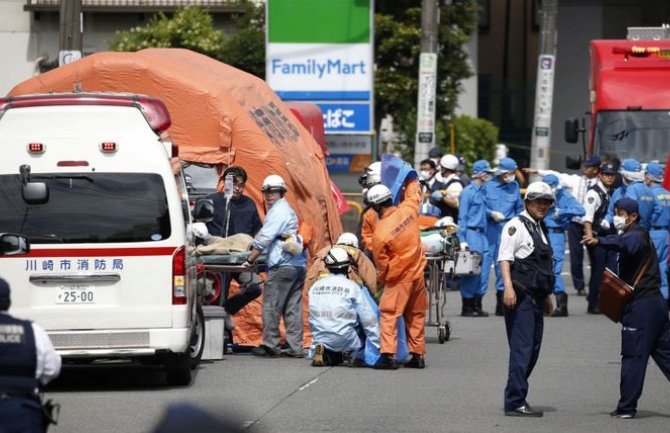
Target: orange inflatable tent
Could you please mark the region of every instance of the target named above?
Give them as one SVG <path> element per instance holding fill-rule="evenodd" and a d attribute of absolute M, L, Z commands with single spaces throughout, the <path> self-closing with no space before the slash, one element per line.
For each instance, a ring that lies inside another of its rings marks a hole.
<path fill-rule="evenodd" d="M 286 180 L 288 189 L 287 199 L 302 219 L 308 222 L 314 229 L 311 247 L 315 252 L 336 240 L 342 230 L 336 203 L 333 198 L 322 149 L 291 111 L 275 94 L 263 80 L 203 55 L 184 49 L 148 49 L 133 53 L 104 52 L 95 54 L 20 83 L 10 91 L 10 96 L 50 92 L 72 92 L 75 88 L 85 91 L 126 92 L 143 94 L 159 98 L 166 104 L 173 122 L 168 132 L 179 149 L 179 158 L 185 161 L 213 164 L 238 165 L 244 167 L 249 176 L 245 193 L 255 201 L 262 213 L 262 198 L 260 190 L 263 179 L 270 174 L 279 174 Z M 260 314 L 248 311 L 249 329 L 236 330 L 237 338 L 246 344 L 260 344 Z"/>

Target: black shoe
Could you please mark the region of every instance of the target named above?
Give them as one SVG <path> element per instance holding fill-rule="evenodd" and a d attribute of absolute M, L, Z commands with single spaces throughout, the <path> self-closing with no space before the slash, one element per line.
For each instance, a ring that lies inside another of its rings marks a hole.
<path fill-rule="evenodd" d="M 556 299 L 556 307 L 552 313 L 551 317 L 568 317 L 568 297 L 566 293 L 562 292 L 555 295 Z"/>
<path fill-rule="evenodd" d="M 311 365 L 315 367 L 322 367 L 327 365 L 326 352 L 325 346 L 321 344 L 316 344 L 315 349 L 314 356 Z"/>
<path fill-rule="evenodd" d="M 399 368 L 399 366 L 397 362 L 391 355 L 387 354 L 382 354 L 372 368 L 376 369 L 395 370 Z"/>
<path fill-rule="evenodd" d="M 304 358 L 305 355 L 303 351 L 301 350 L 298 352 L 287 350 L 288 351 L 283 351 L 281 352 L 281 356 L 283 356 L 293 358 Z"/>
<path fill-rule="evenodd" d="M 635 414 L 627 413 L 620 412 L 619 410 L 616 410 L 610 413 L 610 417 L 621 419 L 631 419 L 635 418 Z"/>
<path fill-rule="evenodd" d="M 523 405 L 513 410 L 505 411 L 505 416 L 518 417 L 543 417 L 543 411 L 537 411 L 533 409 L 527 405 Z"/>
<path fill-rule="evenodd" d="M 357 358 L 353 358 L 349 363 L 348 365 L 353 368 L 363 368 L 367 367 L 363 359 Z"/>
<path fill-rule="evenodd" d="M 576 295 L 579 296 L 586 296 L 587 294 L 584 288 L 580 288 L 582 289 L 576 289 Z"/>
<path fill-rule="evenodd" d="M 411 356 L 410 360 L 405 363 L 404 366 L 406 368 L 425 369 L 425 360 L 423 356 L 418 354 L 412 353 Z"/>
<path fill-rule="evenodd" d="M 602 314 L 599 308 L 597 307 L 588 307 L 587 309 L 587 313 L 597 315 Z"/>
<path fill-rule="evenodd" d="M 477 313 L 477 317 L 488 317 L 489 313 L 483 310 L 482 301 L 482 296 L 476 296 L 474 299 L 474 304 L 475 312 Z"/>
<path fill-rule="evenodd" d="M 278 357 L 280 354 L 280 352 L 272 350 L 272 349 L 264 345 L 261 345 L 251 350 L 251 354 L 255 356 L 262 357 Z"/>

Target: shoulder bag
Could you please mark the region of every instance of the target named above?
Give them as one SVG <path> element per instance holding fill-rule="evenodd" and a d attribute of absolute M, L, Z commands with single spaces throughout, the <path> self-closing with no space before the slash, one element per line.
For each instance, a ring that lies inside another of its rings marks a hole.
<path fill-rule="evenodd" d="M 625 305 L 632 297 L 635 288 L 646 271 L 650 262 L 650 258 L 648 255 L 643 264 L 636 274 L 632 287 L 624 281 L 610 269 L 606 268 L 600 285 L 599 302 L 598 307 L 603 314 L 616 323 L 620 322 L 622 318 Z"/>

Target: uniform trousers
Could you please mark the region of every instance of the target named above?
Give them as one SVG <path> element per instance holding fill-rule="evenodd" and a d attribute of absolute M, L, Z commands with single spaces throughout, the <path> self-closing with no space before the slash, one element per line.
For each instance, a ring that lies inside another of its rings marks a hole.
<path fill-rule="evenodd" d="M 384 289 L 379 305 L 381 314 L 380 323 L 381 345 L 380 353 L 385 354 L 393 354 L 397 353 L 398 338 L 397 333 L 397 323 L 400 316 L 404 317 L 407 335 L 407 343 L 409 351 L 421 355 L 425 354 L 425 314 L 428 304 L 423 275 L 421 277 L 409 282 L 399 282 L 387 285 Z"/>
<path fill-rule="evenodd" d="M 668 278 L 667 273 L 668 267 L 669 245 L 670 242 L 668 230 L 662 229 L 663 230 L 652 229 L 648 232 L 656 250 L 659 264 L 659 268 L 661 276 L 661 293 L 664 299 L 668 300 Z"/>
<path fill-rule="evenodd" d="M 570 255 L 570 269 L 573 283 L 575 290 L 581 290 L 585 288 L 585 283 L 583 270 L 584 252 L 584 248 L 581 242 L 584 235 L 583 225 L 575 222 L 570 222 L 568 226 L 568 240 Z"/>
<path fill-rule="evenodd" d="M 286 266 L 280 266 L 275 268 L 271 268 L 264 286 L 263 293 L 262 317 L 263 323 L 263 344 L 271 350 L 278 353 L 280 349 L 279 321 L 283 316 L 286 332 L 286 341 L 289 347 L 289 352 L 297 354 L 302 354 L 303 332 L 302 294 L 306 271 L 304 267 Z"/>
<path fill-rule="evenodd" d="M 507 335 L 510 351 L 507 383 L 504 395 L 504 411 L 511 411 L 525 405 L 529 387 L 528 380 L 538 359 L 543 335 L 543 311 L 544 305 L 542 300 L 537 300 L 525 294 L 517 299 L 517 306 L 513 309 L 505 308 L 504 315 Z"/>
<path fill-rule="evenodd" d="M 670 380 L 670 322 L 668 318 L 667 305 L 659 294 L 631 300 L 625 307 L 622 320 L 622 358 L 620 388 L 620 399 L 616 408 L 620 413 L 635 414 L 638 400 L 642 392 L 649 356 L 652 357 L 668 380 Z"/>
<path fill-rule="evenodd" d="M 36 400 L 28 398 L 2 398 L 0 401 L 0 432 L 5 433 L 42 433 L 45 431 L 41 406 Z"/>
<path fill-rule="evenodd" d="M 550 229 L 548 234 L 553 253 L 554 265 L 553 269 L 554 275 L 554 284 L 553 293 L 565 293 L 565 288 L 564 281 L 561 274 L 565 257 L 565 248 L 566 236 L 565 231 L 555 232 Z"/>
<path fill-rule="evenodd" d="M 482 265 L 482 271 L 481 278 L 482 288 L 481 292 L 485 293 L 488 281 L 491 266 L 494 266 L 496 278 L 495 287 L 497 291 L 502 291 L 504 288 L 502 277 L 497 259 L 499 251 L 500 238 L 505 222 L 495 223 L 490 223 L 487 227 L 486 235 L 489 248 L 489 253 L 485 255 Z"/>

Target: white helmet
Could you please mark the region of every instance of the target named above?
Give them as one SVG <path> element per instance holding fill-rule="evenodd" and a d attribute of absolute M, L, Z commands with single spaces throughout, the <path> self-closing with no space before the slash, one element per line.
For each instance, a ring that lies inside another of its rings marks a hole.
<path fill-rule="evenodd" d="M 457 157 L 451 154 L 447 154 L 442 157 L 440 161 L 440 166 L 445 169 L 456 171 L 459 165 L 459 161 Z"/>
<path fill-rule="evenodd" d="M 454 227 L 458 230 L 458 226 L 454 221 L 453 217 L 449 216 L 439 219 L 434 225 L 434 227 L 444 228 L 445 227 Z"/>
<path fill-rule="evenodd" d="M 282 177 L 278 175 L 274 174 L 266 177 L 263 182 L 261 190 L 264 192 L 269 191 L 277 191 L 286 192 L 286 186 L 284 181 Z"/>
<path fill-rule="evenodd" d="M 382 184 L 378 184 L 373 186 L 367 191 L 366 198 L 366 202 L 371 205 L 380 204 L 386 201 L 391 199 L 392 196 L 389 188 Z"/>
<path fill-rule="evenodd" d="M 554 193 L 551 187 L 547 183 L 538 181 L 532 183 L 527 187 L 524 199 L 530 201 L 540 199 L 554 201 L 555 199 Z"/>
<path fill-rule="evenodd" d="M 359 248 L 359 244 L 358 239 L 355 234 L 348 232 L 346 232 L 341 234 L 337 240 L 336 244 L 341 245 L 346 245 L 351 246 L 355 248 Z"/>
<path fill-rule="evenodd" d="M 345 249 L 338 247 L 334 247 L 329 250 L 324 259 L 326 267 L 331 270 L 338 269 L 342 269 L 348 267 L 350 264 L 351 260 L 349 255 Z"/>
<path fill-rule="evenodd" d="M 367 173 L 368 173 L 367 180 L 368 185 L 372 185 L 376 184 L 381 183 L 381 171 L 382 167 L 381 162 L 377 161 L 370 164 L 366 169 Z"/>

